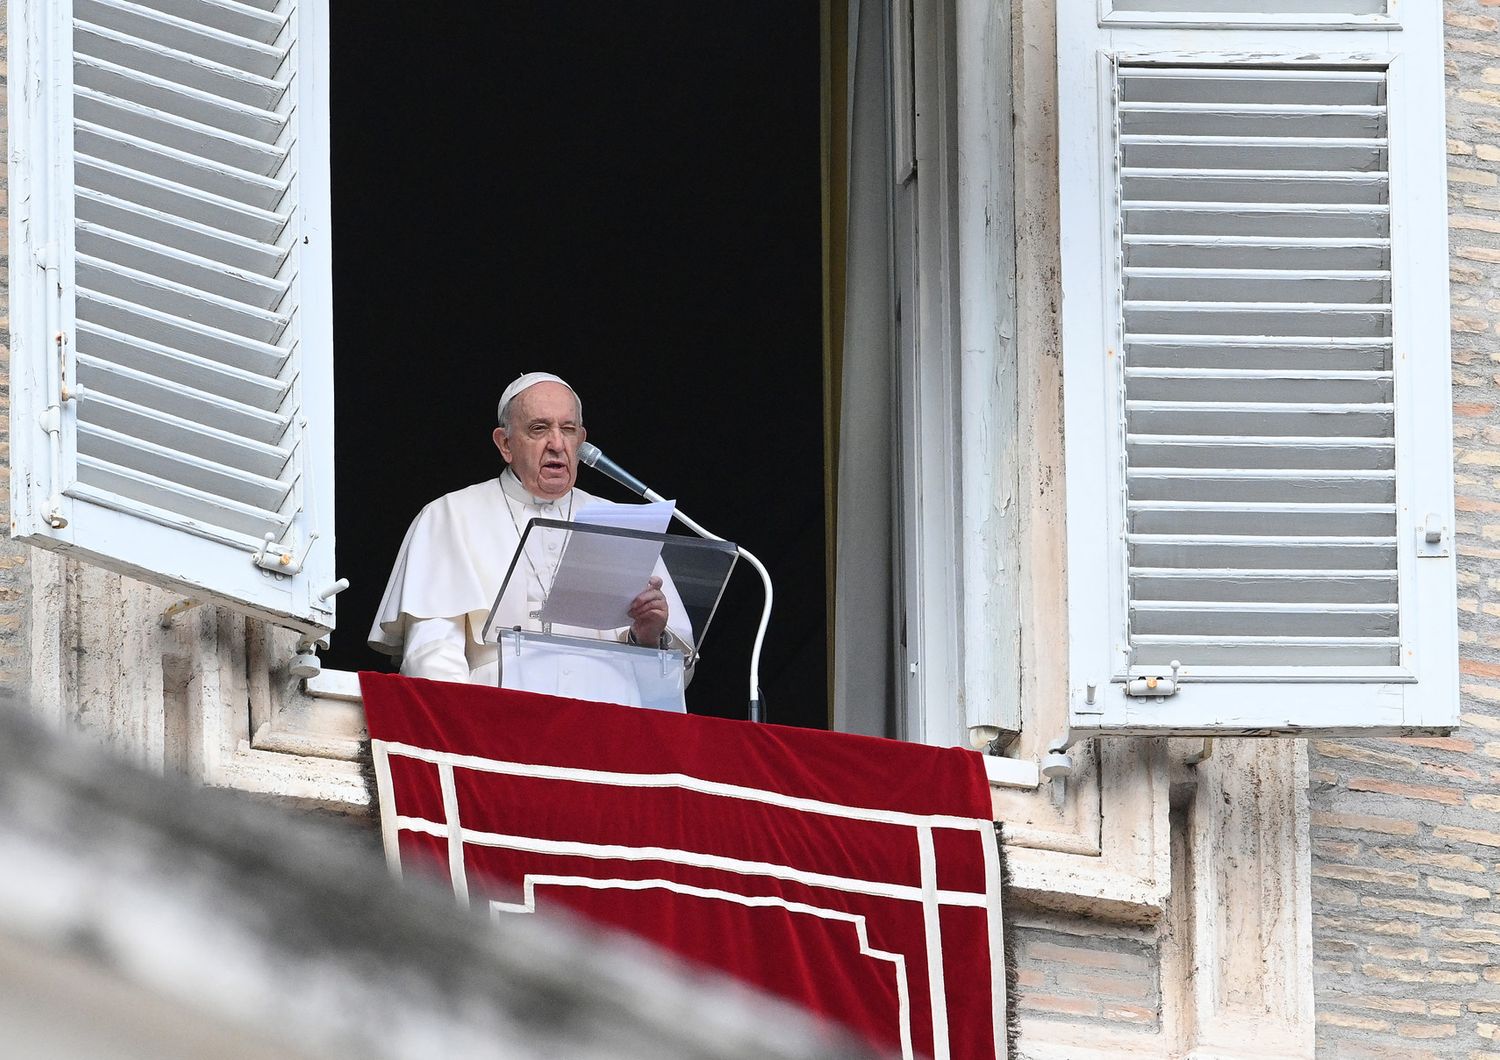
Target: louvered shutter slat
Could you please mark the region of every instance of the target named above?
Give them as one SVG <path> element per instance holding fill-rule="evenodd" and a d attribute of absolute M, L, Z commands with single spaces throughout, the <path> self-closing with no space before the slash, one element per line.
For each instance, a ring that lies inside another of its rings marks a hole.
<path fill-rule="evenodd" d="M 1219 569 L 1299 569 L 1313 571 L 1340 569 L 1393 569 L 1396 544 L 1394 536 L 1298 535 L 1283 533 L 1270 534 L 1224 534 L 1150 533 L 1126 534 L 1132 562 L 1132 573 L 1139 568 L 1176 568 L 1186 574 L 1201 578 L 1211 577 L 1207 572 Z M 1307 593 L 1312 594 L 1316 590 L 1310 585 Z M 1182 661 L 1191 665 L 1191 658 Z"/>
<path fill-rule="evenodd" d="M 1126 435 L 1127 455 L 1132 467 L 1139 469 L 1154 467 L 1186 467 L 1213 468 L 1226 461 L 1243 468 L 1274 467 L 1321 469 L 1388 469 L 1394 467 L 1394 440 L 1387 438 L 1331 438 L 1309 437 L 1270 438 L 1223 435 L 1131 435 Z"/>
<path fill-rule="evenodd" d="M 214 126 L 164 113 L 154 107 L 136 103 L 131 100 L 80 87 L 76 93 L 75 112 L 79 120 L 111 129 L 134 139 L 189 154 L 198 159 L 220 163 L 225 167 L 262 177 L 274 175 L 284 158 L 284 152 L 269 144 Z"/>
<path fill-rule="evenodd" d="M 1201 170 L 1186 170 L 1161 167 L 1135 167 L 1125 172 L 1137 192 L 1151 200 L 1217 203 L 1242 197 L 1270 203 L 1301 203 L 1311 199 L 1327 202 L 1368 203 L 1377 201 L 1384 195 L 1386 183 L 1384 174 L 1361 171 L 1314 174 L 1299 170 L 1221 171 L 1209 177 Z"/>
<path fill-rule="evenodd" d="M 1288 671 L 1296 668 L 1300 677 L 1347 678 L 1351 668 L 1387 666 L 1400 649 L 1399 637 L 1297 637 L 1281 636 L 1235 637 L 1215 635 L 1164 635 L 1140 634 L 1133 638 L 1137 663 L 1143 668 L 1164 671 L 1184 654 L 1189 654 L 1201 668 L 1255 667 Z M 1336 666 L 1328 663 L 1330 656 L 1341 660 Z"/>
<path fill-rule="evenodd" d="M 131 463 L 144 473 L 164 481 L 177 482 L 211 496 L 217 496 L 270 513 L 280 512 L 289 495 L 291 484 L 284 480 L 255 475 L 167 447 L 159 446 L 90 424 L 80 424 L 79 452 L 120 469 Z M 264 519 L 267 529 L 280 520 Z"/>
<path fill-rule="evenodd" d="M 1208 635 L 1229 637 L 1262 635 L 1273 620 L 1283 636 L 1393 638 L 1397 631 L 1397 610 L 1394 602 L 1361 603 L 1303 602 L 1246 602 L 1135 601 L 1132 606 L 1132 626 L 1141 635 Z"/>
<path fill-rule="evenodd" d="M 270 77 L 264 77 L 196 55 L 98 25 L 79 20 L 74 25 L 75 49 L 84 54 L 94 56 L 130 69 L 154 71 L 163 79 L 187 89 L 196 89 L 226 100 L 265 110 L 275 108 L 286 88 L 286 82 Z"/>
<path fill-rule="evenodd" d="M 290 517 L 237 502 L 220 494 L 196 489 L 179 481 L 155 476 L 137 466 L 126 467 L 80 453 L 78 460 L 82 483 L 77 495 L 103 505 L 135 510 L 140 505 L 148 517 L 166 524 L 181 524 L 183 519 L 197 521 L 216 530 L 228 529 L 252 539 L 268 533 L 279 539 L 290 523 Z"/>
<path fill-rule="evenodd" d="M 195 389 L 179 382 L 132 369 L 111 361 L 79 353 L 79 376 L 85 387 L 100 390 L 139 406 L 156 409 L 236 435 L 271 445 L 285 437 L 290 423 L 286 415 L 237 402 L 221 394 Z"/>
<path fill-rule="evenodd" d="M 265 246 L 265 252 L 274 254 L 276 241 L 286 224 L 286 215 L 175 182 L 169 179 L 150 175 L 80 152 L 75 163 L 77 187 L 84 191 L 92 191 L 181 219 L 189 218 L 226 236 L 236 236 L 256 241 Z"/>
<path fill-rule="evenodd" d="M 77 269 L 80 286 L 175 317 L 187 320 L 269 344 L 277 342 L 290 318 L 286 315 L 264 310 L 153 274 L 145 268 L 137 268 L 84 254 L 78 254 Z M 132 256 L 133 263 L 145 266 L 150 262 Z"/>
<path fill-rule="evenodd" d="M 1368 105 L 1374 103 L 1386 76 L 1382 70 L 1345 68 L 1325 72 L 1313 67 L 1242 66 L 1237 69 L 1232 98 L 1245 104 L 1302 102 L 1308 89 L 1316 90 L 1318 100 L 1329 105 Z M 1213 98 L 1227 98 L 1204 83 L 1200 67 L 1162 66 L 1136 68 L 1128 83 L 1120 85 L 1120 98 L 1126 100 L 1144 99 L 1161 102 L 1200 102 Z M 1264 0 L 1246 0 L 1254 8 L 1264 7 Z"/>
<path fill-rule="evenodd" d="M 280 33 L 285 20 L 274 13 L 274 5 L 261 8 L 234 0 L 156 0 L 153 6 L 156 10 L 200 26 L 211 27 L 230 35 L 267 44 L 274 42 Z"/>
<path fill-rule="evenodd" d="M 1136 269 L 1174 267 L 1188 269 L 1238 268 L 1277 269 L 1283 252 L 1294 252 L 1305 270 L 1336 270 L 1341 272 L 1355 270 L 1369 272 L 1385 260 L 1389 241 L 1337 239 L 1318 240 L 1276 239 L 1210 239 L 1182 237 L 1130 236 L 1123 241 Z"/>
<path fill-rule="evenodd" d="M 73 0 L 75 16 L 88 23 L 110 29 L 266 78 L 274 77 L 281 68 L 285 59 L 285 50 L 269 43 L 242 36 L 166 12 L 161 8 L 178 6 L 166 0 L 155 0 L 149 3 L 131 3 L 124 0 Z"/>
<path fill-rule="evenodd" d="M 1111 8 L 1116 11 L 1155 12 L 1175 12 L 1224 16 L 1236 13 L 1314 15 L 1341 14 L 1386 14 L 1388 0 L 1111 0 Z"/>
<path fill-rule="evenodd" d="M 262 275 L 230 267 L 220 261 L 185 252 L 148 238 L 141 238 L 84 220 L 80 217 L 76 229 L 76 245 L 80 254 L 97 261 L 129 259 L 158 278 L 171 281 L 180 287 L 216 295 L 229 303 L 269 311 L 282 302 L 289 285 L 287 280 L 270 279 Z M 284 323 L 284 317 L 273 318 Z"/>
<path fill-rule="evenodd" d="M 286 181 L 259 174 L 184 150 L 155 142 L 93 122 L 79 119 L 75 124 L 75 147 L 80 155 L 108 160 L 123 168 L 265 210 L 274 210 L 281 202 L 287 190 Z"/>
<path fill-rule="evenodd" d="M 1232 500 L 1289 503 L 1306 500 L 1344 501 L 1349 503 L 1388 501 L 1394 496 L 1394 472 L 1387 470 L 1332 470 L 1296 468 L 1221 468 L 1163 468 L 1129 469 L 1128 474 L 1129 495 L 1132 501 L 1163 501 Z"/>
<path fill-rule="evenodd" d="M 120 368 L 132 368 L 145 375 L 192 390 L 218 395 L 230 401 L 268 412 L 279 410 L 287 396 L 290 382 L 253 373 L 93 324 L 83 324 L 77 328 L 77 341 L 81 357 L 93 357 Z"/>
<path fill-rule="evenodd" d="M 273 111 L 247 105 L 105 60 L 80 56 L 75 62 L 75 77 L 78 85 L 87 88 L 102 98 L 127 101 L 137 106 L 151 108 L 181 120 L 199 129 L 215 130 L 263 141 L 277 139 L 286 123 L 286 117 Z"/>
<path fill-rule="evenodd" d="M 144 442 L 205 456 L 222 464 L 267 477 L 278 477 L 287 467 L 290 450 L 284 447 L 265 443 L 114 396 L 96 393 L 89 396 L 86 416 L 80 411 L 80 421 L 109 428 L 125 436 L 140 438 Z"/>
<path fill-rule="evenodd" d="M 1385 142 L 1374 138 L 1207 136 L 1132 135 L 1122 137 L 1122 143 L 1130 148 L 1132 168 L 1144 170 L 1195 167 L 1205 170 L 1230 169 L 1247 173 L 1277 172 L 1304 173 L 1320 171 L 1366 173 L 1381 169 L 1384 159 Z M 1242 149 L 1253 145 L 1258 149 L 1251 154 Z"/>
<path fill-rule="evenodd" d="M 1226 432 L 1273 437 L 1309 436 L 1344 437 L 1388 434 L 1394 424 L 1394 407 L 1384 404 L 1333 403 L 1262 403 L 1130 401 L 1126 404 L 1129 433 L 1144 435 L 1211 434 Z"/>
<path fill-rule="evenodd" d="M 1128 368 L 1125 375 L 1132 394 L 1141 400 L 1282 401 L 1299 400 L 1313 402 L 1361 401 L 1376 403 L 1391 401 L 1393 376 L 1390 372 L 1333 371 L 1323 372 L 1289 372 L 1246 369 Z"/>
<path fill-rule="evenodd" d="M 1133 204 L 1125 231 L 1127 235 L 1208 236 L 1219 237 L 1258 236 L 1295 233 L 1305 237 L 1387 237 L 1389 208 L 1381 205 L 1346 205 L 1336 208 L 1317 206 L 1296 207 L 1282 204 L 1181 204 L 1144 202 Z"/>
<path fill-rule="evenodd" d="M 1131 571 L 1131 596 L 1137 603 L 1160 600 L 1235 603 L 1259 603 L 1280 602 L 1294 605 L 1310 593 L 1326 603 L 1362 603 L 1383 604 L 1395 590 L 1396 572 L 1388 570 L 1340 570 L 1199 568 L 1195 569 L 1137 567 Z"/>
<path fill-rule="evenodd" d="M 1190 267 L 1136 266 L 1124 270 L 1133 294 L 1140 296 L 1137 307 L 1150 301 L 1159 306 L 1170 305 L 1169 298 L 1188 287 L 1205 298 L 1221 301 L 1232 300 L 1270 304 L 1294 304 L 1287 301 L 1299 297 L 1327 305 L 1365 303 L 1381 305 L 1389 300 L 1389 273 L 1383 270 L 1238 269 Z"/>
<path fill-rule="evenodd" d="M 181 251 L 219 267 L 251 273 L 261 277 L 275 277 L 287 256 L 285 248 L 251 239 L 141 204 L 80 187 L 75 197 L 79 221 Z"/>
<path fill-rule="evenodd" d="M 1143 137 L 1157 135 L 1178 137 L 1211 136 L 1219 142 L 1235 138 L 1250 139 L 1265 136 L 1279 137 L 1285 142 L 1298 123 L 1315 123 L 1316 133 L 1306 133 L 1322 140 L 1363 139 L 1383 131 L 1382 113 L 1378 108 L 1358 107 L 1285 107 L 1245 104 L 1235 108 L 1187 103 L 1173 103 L 1150 106 L 1122 105 L 1119 115 L 1131 131 L 1130 135 Z M 1297 146 L 1294 139 L 1289 146 Z"/>
<path fill-rule="evenodd" d="M 1369 340 L 1337 340 L 1308 336 L 1281 339 L 1272 345 L 1261 339 L 1218 336 L 1207 339 L 1191 336 L 1137 336 L 1132 344 L 1132 364 L 1137 367 L 1174 367 L 1233 368 L 1250 360 L 1272 371 L 1304 367 L 1311 361 L 1332 370 L 1360 370 L 1377 369 L 1389 361 L 1390 340 L 1377 337 Z"/>
<path fill-rule="evenodd" d="M 1141 533 L 1202 533 L 1209 534 L 1250 533 L 1269 528 L 1285 528 L 1294 536 L 1325 535 L 1356 536 L 1386 532 L 1394 525 L 1396 513 L 1394 504 L 1329 503 L 1279 504 L 1275 505 L 1241 501 L 1208 501 L 1193 503 L 1158 501 L 1131 501 L 1131 524 Z"/>
<path fill-rule="evenodd" d="M 91 291 L 80 291 L 78 301 L 87 324 L 95 324 L 166 346 L 270 377 L 275 377 L 282 369 L 289 355 L 289 349 L 211 327 L 199 322 L 158 312 L 151 308 Z"/>
<path fill-rule="evenodd" d="M 1345 339 L 1384 337 L 1390 333 L 1389 306 L 1323 302 L 1268 302 L 1252 304 L 1208 300 L 1213 292 L 1205 291 L 1205 301 L 1126 299 L 1125 320 L 1127 333 L 1249 337 L 1253 336 L 1320 337 Z"/>

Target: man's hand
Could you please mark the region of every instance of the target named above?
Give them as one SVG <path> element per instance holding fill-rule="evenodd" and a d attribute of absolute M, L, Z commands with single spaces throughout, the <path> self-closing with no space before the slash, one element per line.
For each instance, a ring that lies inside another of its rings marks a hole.
<path fill-rule="evenodd" d="M 663 583 L 660 577 L 653 576 L 648 579 L 648 587 L 633 600 L 628 610 L 628 614 L 632 621 L 631 631 L 637 644 L 655 647 L 665 631 L 668 619 L 668 604 L 661 588 Z"/>

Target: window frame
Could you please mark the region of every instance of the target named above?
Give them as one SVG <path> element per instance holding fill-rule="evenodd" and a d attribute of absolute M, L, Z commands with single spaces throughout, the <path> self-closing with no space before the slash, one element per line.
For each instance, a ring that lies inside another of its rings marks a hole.
<path fill-rule="evenodd" d="M 893 48 L 890 77 L 897 88 L 908 61 L 914 71 L 916 175 L 894 188 L 896 256 L 907 255 L 892 282 L 915 291 L 915 312 L 905 311 L 897 337 L 896 407 L 901 426 L 897 497 L 901 524 L 901 608 L 906 644 L 896 646 L 899 674 L 897 701 L 905 738 L 934 744 L 982 746 L 1014 737 L 1024 726 L 1020 689 L 1019 484 L 1015 285 L 1004 280 L 1015 273 L 1014 143 L 1009 124 L 1012 89 L 1010 12 L 979 0 L 913 0 L 912 59 Z M 983 179 L 963 179 L 962 167 L 978 167 Z M 903 113 L 905 101 L 893 94 L 893 109 Z"/>

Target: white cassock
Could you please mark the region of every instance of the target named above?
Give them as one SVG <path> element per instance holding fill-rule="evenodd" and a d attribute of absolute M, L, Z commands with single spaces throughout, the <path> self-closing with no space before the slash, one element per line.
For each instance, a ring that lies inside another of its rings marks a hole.
<path fill-rule="evenodd" d="M 568 521 L 577 509 L 599 500 L 577 487 L 555 501 L 532 496 L 508 468 L 498 477 L 452 492 L 428 504 L 413 521 L 401 546 L 368 639 L 371 648 L 401 660 L 400 672 L 408 676 L 491 685 L 499 684 L 497 647 L 480 641 L 480 635 L 529 519 L 538 518 Z M 540 630 L 540 623 L 530 615 L 541 608 L 561 558 L 559 535 L 533 532 L 497 613 L 497 627 Z M 668 646 L 686 651 L 690 667 L 693 661 L 691 625 L 675 588 L 658 563 L 668 606 Z M 628 629 L 592 630 L 553 625 L 552 633 L 606 640 L 626 641 Z"/>

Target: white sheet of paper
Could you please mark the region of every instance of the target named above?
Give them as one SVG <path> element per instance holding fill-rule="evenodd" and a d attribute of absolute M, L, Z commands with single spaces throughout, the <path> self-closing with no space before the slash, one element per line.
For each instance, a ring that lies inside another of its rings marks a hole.
<path fill-rule="evenodd" d="M 628 606 L 645 589 L 660 557 L 661 542 L 575 532 L 571 533 L 540 619 L 545 622 L 594 629 L 613 629 L 629 625 Z M 589 503 L 574 513 L 573 522 L 657 533 L 664 533 L 675 509 L 673 500 L 643 504 Z"/>
<path fill-rule="evenodd" d="M 600 525 L 654 533 L 665 533 L 675 511 L 675 500 L 665 500 L 641 504 L 621 504 L 605 501 L 597 501 L 586 504 L 577 510 L 573 517 L 573 522 L 594 525 Z"/>

